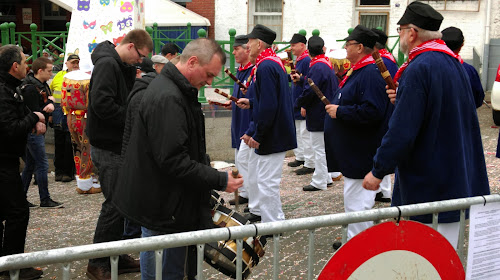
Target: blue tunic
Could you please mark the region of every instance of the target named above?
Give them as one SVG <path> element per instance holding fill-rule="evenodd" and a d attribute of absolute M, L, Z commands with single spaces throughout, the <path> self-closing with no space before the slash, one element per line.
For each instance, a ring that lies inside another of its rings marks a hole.
<path fill-rule="evenodd" d="M 331 103 L 339 105 L 336 120 L 328 116 L 325 119 L 325 148 L 329 172 L 339 171 L 346 177 L 354 179 L 362 179 L 373 168 L 373 158 L 384 134 L 387 130 L 387 124 L 394 107 L 387 96 L 385 89 L 385 82 L 375 64 L 370 64 L 354 72 L 347 80 L 343 87 L 338 89 Z"/>
<path fill-rule="evenodd" d="M 460 62 L 446 54 L 439 52 L 424 52 L 416 57 L 402 74 L 397 93 L 395 110 L 389 124 L 389 128 L 374 159 L 373 175 L 379 179 L 390 173 L 397 165 L 393 197 L 393 205 L 404 205 L 490 194 L 479 125 L 468 76 Z M 459 221 L 459 211 L 439 213 L 439 222 L 443 223 Z M 431 223 L 431 215 L 412 217 L 420 222 Z"/>
<path fill-rule="evenodd" d="M 475 68 L 469 64 L 468 64 L 464 62 L 463 65 L 469 77 L 470 82 L 472 89 L 473 96 L 476 108 L 478 108 L 482 106 L 485 95 L 479 76 Z"/>
<path fill-rule="evenodd" d="M 236 104 L 232 104 L 232 109 L 231 132 L 232 148 L 240 149 L 239 148 L 241 142 L 240 138 L 245 132 L 248 128 L 250 121 L 251 110 L 244 109 L 240 109 Z M 242 71 L 237 71 L 236 77 L 245 84 L 247 79 L 251 72 L 252 66 L 247 69 Z M 233 95 L 237 98 L 250 98 L 249 93 L 245 96 L 240 89 L 239 85 L 235 82 L 233 89 Z"/>
<path fill-rule="evenodd" d="M 397 73 L 398 69 L 399 68 L 397 64 L 391 60 L 385 57 L 382 57 L 382 59 L 384 63 L 392 78 L 394 78 L 395 74 Z"/>
<path fill-rule="evenodd" d="M 320 131 L 324 131 L 324 123 L 326 112 L 324 103 L 319 98 L 307 82 L 304 87 L 304 90 L 300 97 L 297 99 L 295 107 L 298 108 L 302 107 L 306 109 L 306 124 L 307 130 L 315 132 Z M 318 62 L 313 65 L 309 70 L 307 78 L 311 78 L 328 100 L 332 100 L 334 92 L 338 89 L 338 80 L 330 67 L 324 63 Z"/>
<path fill-rule="evenodd" d="M 292 97 L 288 83 L 287 75 L 278 63 L 270 60 L 265 60 L 260 63 L 256 72 L 256 79 L 254 83 L 253 117 L 253 121 L 255 125 L 255 131 L 252 136 L 254 140 L 260 143 L 259 149 L 255 149 L 255 152 L 260 155 L 265 155 L 287 151 L 297 147 L 294 121 L 293 114 Z"/>
<path fill-rule="evenodd" d="M 292 83 L 292 89 L 293 99 L 295 103 L 297 99 L 302 93 L 304 88 L 304 85 L 308 83 L 304 80 L 308 74 L 309 68 L 309 66 L 311 59 L 309 56 L 307 56 L 296 63 L 296 70 L 302 75 L 297 83 Z M 297 120 L 302 120 L 306 119 L 300 114 L 300 108 L 295 108 L 294 111 L 294 119 Z"/>

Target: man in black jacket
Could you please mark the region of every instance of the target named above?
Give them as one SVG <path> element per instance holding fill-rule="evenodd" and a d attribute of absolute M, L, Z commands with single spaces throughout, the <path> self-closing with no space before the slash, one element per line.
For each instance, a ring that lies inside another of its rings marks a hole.
<path fill-rule="evenodd" d="M 0 166 L 0 184 L 1 188 L 0 203 L 0 257 L 24 252 L 26 234 L 29 218 L 29 210 L 19 173 L 19 157 L 24 154 L 26 146 L 27 136 L 32 130 L 41 135 L 45 132 L 45 116 L 40 112 L 30 112 L 24 103 L 19 88 L 21 81 L 26 75 L 26 57 L 19 47 L 12 45 L 0 46 Z M 35 279 L 40 277 L 43 272 L 32 268 L 21 269 L 19 279 Z M 8 271 L 2 271 L 0 276 L 8 275 Z"/>
<path fill-rule="evenodd" d="M 105 198 L 97 224 L 94 237 L 94 243 L 113 241 L 122 239 L 124 229 L 123 218 L 112 205 L 113 195 L 120 159 L 121 146 L 126 112 L 126 99 L 134 84 L 136 69 L 133 65 L 142 61 L 152 50 L 153 46 L 151 36 L 143 29 L 134 29 L 127 34 L 118 46 L 114 46 L 111 42 L 107 41 L 102 42 L 96 47 L 91 56 L 94 67 L 90 83 L 89 103 L 87 117 L 88 117 L 86 130 L 91 146 L 91 158 L 98 170 L 101 188 Z M 109 258 L 90 259 L 87 269 L 87 276 L 92 279 L 110 279 L 110 265 Z M 119 257 L 118 274 L 139 271 L 139 263 L 126 254 Z"/>
<path fill-rule="evenodd" d="M 213 226 L 209 209 L 210 193 L 212 189 L 233 192 L 243 184 L 243 179 L 230 176 L 225 172 L 220 172 L 210 167 L 206 153 L 204 116 L 197 98 L 199 89 L 206 84 L 210 85 L 226 60 L 224 52 L 214 40 L 201 38 L 189 43 L 184 50 L 177 65 L 169 62 L 147 88 L 139 105 L 132 128 L 129 142 L 123 157 L 123 162 L 113 202 L 118 210 L 128 219 L 142 226 L 143 237 L 196 230 Z M 196 251 L 194 246 L 165 249 L 163 255 L 163 279 L 195 279 L 196 271 Z M 142 279 L 153 279 L 155 272 L 154 252 L 141 252 L 141 267 Z"/>
<path fill-rule="evenodd" d="M 60 208 L 64 205 L 51 199 L 48 187 L 48 161 L 45 149 L 45 136 L 34 133 L 28 134 L 27 147 L 25 155 L 25 165 L 21 176 L 24 190 L 27 193 L 34 173 L 38 186 L 40 201 L 40 207 L 45 208 Z M 51 78 L 53 62 L 46 57 L 40 57 L 33 62 L 32 67 L 33 73 L 29 73 L 23 81 L 22 92 L 25 104 L 32 111 L 42 112 L 46 120 L 55 109 L 51 95 L 50 88 L 46 82 Z M 30 207 L 35 207 L 35 205 L 28 202 Z"/>

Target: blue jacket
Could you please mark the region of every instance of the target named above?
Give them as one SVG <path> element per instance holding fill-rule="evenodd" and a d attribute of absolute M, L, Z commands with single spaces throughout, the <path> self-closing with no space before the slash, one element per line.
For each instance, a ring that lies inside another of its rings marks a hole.
<path fill-rule="evenodd" d="M 384 63 L 392 78 L 394 78 L 395 75 L 399 68 L 397 64 L 391 60 L 385 57 L 382 57 L 382 59 Z"/>
<path fill-rule="evenodd" d="M 232 148 L 240 149 L 239 148 L 241 142 L 240 137 L 245 134 L 245 132 L 248 128 L 250 120 L 251 111 L 246 109 L 240 109 L 236 104 L 232 104 L 232 111 L 231 132 Z M 251 72 L 252 67 L 245 70 L 237 72 L 236 77 L 245 84 L 247 79 Z M 235 82 L 233 89 L 233 95 L 237 98 L 249 98 L 249 94 L 245 95 L 241 92 L 239 85 Z"/>
<path fill-rule="evenodd" d="M 306 109 L 306 124 L 307 130 L 315 132 L 320 131 L 324 131 L 324 123 L 326 112 L 324 103 L 319 98 L 307 82 L 305 82 L 304 90 L 300 97 L 297 99 L 295 107 L 298 108 L 302 107 Z M 330 67 L 324 63 L 319 62 L 313 65 L 309 70 L 307 78 L 311 78 L 328 100 L 332 100 L 334 92 L 338 89 L 338 80 Z"/>
<path fill-rule="evenodd" d="M 473 96 L 476 108 L 478 108 L 482 106 L 485 95 L 479 76 L 475 68 L 471 65 L 464 62 L 463 65 L 469 77 L 470 82 L 472 89 Z"/>
<path fill-rule="evenodd" d="M 308 84 L 307 83 L 306 79 L 308 75 L 309 69 L 309 65 L 311 60 L 312 59 L 308 56 L 296 62 L 296 70 L 302 75 L 300 79 L 301 80 L 296 83 L 292 83 L 292 89 L 293 99 L 295 103 L 297 99 L 300 95 L 301 95 L 304 89 L 304 85 Z M 301 116 L 300 111 L 300 107 L 298 108 L 294 108 L 294 119 L 297 120 L 304 120 L 305 118 Z"/>
<path fill-rule="evenodd" d="M 259 149 L 255 149 L 255 152 L 260 155 L 265 155 L 287 151 L 297 147 L 293 112 L 292 98 L 289 88 L 287 75 L 278 63 L 270 60 L 265 60 L 260 63 L 256 72 L 254 88 L 253 115 L 253 119 L 255 126 L 255 131 L 252 136 L 254 140 L 260 143 Z"/>
<path fill-rule="evenodd" d="M 393 205 L 404 205 L 490 194 L 479 125 L 468 76 L 460 62 L 446 54 L 439 52 L 424 52 L 413 59 L 399 80 L 395 109 L 389 124 L 389 128 L 374 159 L 373 175 L 379 179 L 390 173 L 397 165 L 393 197 Z M 439 222 L 459 222 L 459 211 L 439 213 Z M 413 217 L 420 222 L 431 223 L 431 215 Z"/>
<path fill-rule="evenodd" d="M 373 166 L 373 158 L 384 134 L 387 130 L 387 124 L 394 107 L 387 96 L 385 88 L 385 82 L 375 64 L 370 64 L 353 72 L 344 85 L 336 91 L 332 103 L 339 105 L 336 120 L 328 116 L 325 119 L 325 148 L 329 172 L 340 171 L 346 177 L 354 179 L 363 179 Z"/>

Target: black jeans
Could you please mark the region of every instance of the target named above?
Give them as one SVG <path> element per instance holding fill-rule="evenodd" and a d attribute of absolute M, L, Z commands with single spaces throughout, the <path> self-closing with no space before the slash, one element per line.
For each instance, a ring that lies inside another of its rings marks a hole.
<path fill-rule="evenodd" d="M 0 256 L 10 255 L 24 252 L 25 241 L 29 218 L 29 208 L 23 188 L 21 178 L 19 172 L 19 159 L 8 159 L 0 158 L 0 246 Z M 2 224 L 5 220 L 5 226 Z"/>
<path fill-rule="evenodd" d="M 101 149 L 91 146 L 91 158 L 98 170 L 100 184 L 105 200 L 102 205 L 101 211 L 97 223 L 93 242 L 98 243 L 121 240 L 124 232 L 124 219 L 111 202 L 113 197 L 113 192 L 118 174 L 118 170 L 120 165 L 120 155 L 114 153 L 110 151 Z M 88 262 L 95 265 L 109 265 L 110 263 L 109 257 L 106 258 L 92 259 Z"/>
<path fill-rule="evenodd" d="M 54 128 L 54 143 L 55 141 L 54 149 L 55 147 L 54 156 L 54 161 L 55 171 L 56 175 L 65 175 L 73 177 L 75 168 L 75 166 L 73 154 L 73 150 L 70 133 L 60 128 Z"/>

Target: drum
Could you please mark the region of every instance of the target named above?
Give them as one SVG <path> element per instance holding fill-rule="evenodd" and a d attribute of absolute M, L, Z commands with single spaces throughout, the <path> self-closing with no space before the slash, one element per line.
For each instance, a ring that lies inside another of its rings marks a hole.
<path fill-rule="evenodd" d="M 213 242 L 205 244 L 205 252 L 204 250 L 205 261 L 211 266 L 228 276 L 236 279 L 236 261 L 237 245 L 234 239 L 223 241 Z M 217 193 L 212 192 L 211 202 L 213 222 L 218 227 L 228 227 L 245 225 L 250 223 L 246 218 L 234 211 L 224 206 L 224 201 Z M 265 254 L 264 247 L 266 243 L 265 238 L 256 237 L 243 238 L 242 273 L 243 280 L 247 278 L 251 272 L 251 268 L 255 267 L 259 262 L 260 258 Z"/>

